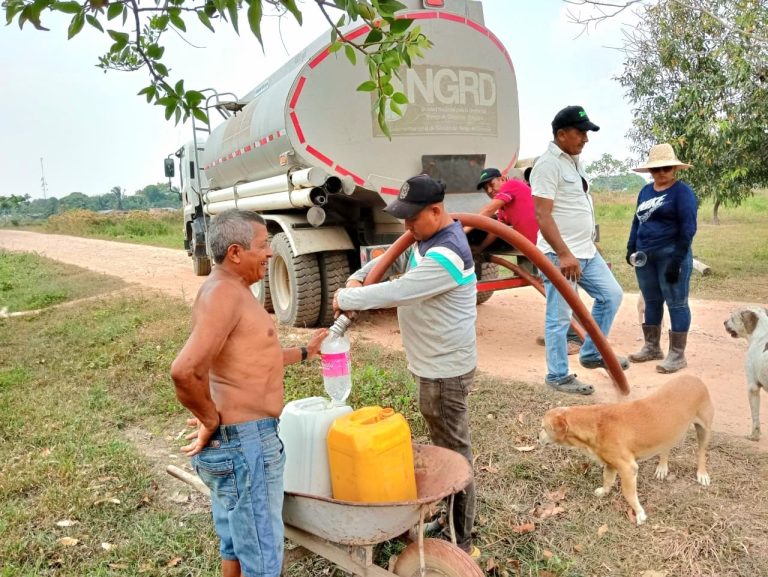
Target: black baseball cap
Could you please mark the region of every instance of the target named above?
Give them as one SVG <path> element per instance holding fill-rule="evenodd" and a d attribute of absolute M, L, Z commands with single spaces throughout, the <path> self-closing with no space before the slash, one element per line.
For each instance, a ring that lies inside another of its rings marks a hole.
<path fill-rule="evenodd" d="M 436 180 L 424 174 L 409 178 L 402 186 L 397 198 L 383 210 L 399 219 L 412 218 L 429 205 L 442 202 L 444 199 L 446 186 L 442 181 Z"/>
<path fill-rule="evenodd" d="M 573 127 L 585 131 L 599 131 L 600 127 L 590 121 L 583 107 L 579 106 L 568 106 L 558 112 L 552 122 L 553 133 L 555 133 L 560 129 L 570 128 Z"/>
<path fill-rule="evenodd" d="M 480 175 L 480 179 L 477 185 L 478 190 L 482 189 L 486 184 L 494 179 L 502 176 L 502 173 L 498 169 L 494 168 L 485 168 Z"/>

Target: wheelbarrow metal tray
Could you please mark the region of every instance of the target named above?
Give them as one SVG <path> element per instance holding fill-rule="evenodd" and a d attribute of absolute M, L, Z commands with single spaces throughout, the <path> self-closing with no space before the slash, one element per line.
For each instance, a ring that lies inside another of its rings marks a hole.
<path fill-rule="evenodd" d="M 472 481 L 472 470 L 466 459 L 456 452 L 435 446 L 414 444 L 414 463 L 417 488 L 417 499 L 411 501 L 376 503 L 361 503 L 337 500 L 321 496 L 292 493 L 285 493 L 283 513 L 284 523 L 306 531 L 332 542 L 348 545 L 372 545 L 386 541 L 404 533 L 419 522 L 419 512 L 421 507 L 438 501 L 465 488 Z"/>

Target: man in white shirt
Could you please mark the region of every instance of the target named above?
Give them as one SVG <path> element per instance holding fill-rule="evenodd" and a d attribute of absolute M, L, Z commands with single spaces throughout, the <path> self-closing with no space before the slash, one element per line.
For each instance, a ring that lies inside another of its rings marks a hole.
<path fill-rule="evenodd" d="M 592 315 L 602 332 L 607 336 L 623 296 L 623 291 L 595 246 L 595 215 L 587 179 L 578 158 L 588 140 L 587 131 L 598 131 L 599 127 L 590 121 L 584 109 L 579 106 L 568 106 L 557 113 L 552 123 L 554 139 L 538 160 L 531 174 L 531 182 L 539 229 L 536 245 L 574 286 L 581 286 L 594 300 Z M 593 387 L 577 379 L 575 374 L 569 374 L 566 336 L 571 318 L 571 309 L 552 283 L 544 276 L 547 299 L 545 329 L 547 368 L 546 384 L 559 391 L 587 395 L 594 393 Z M 592 340 L 587 336 L 579 355 L 580 364 L 588 369 L 605 368 L 605 364 Z M 629 365 L 628 360 L 620 356 L 620 364 L 625 370 Z"/>

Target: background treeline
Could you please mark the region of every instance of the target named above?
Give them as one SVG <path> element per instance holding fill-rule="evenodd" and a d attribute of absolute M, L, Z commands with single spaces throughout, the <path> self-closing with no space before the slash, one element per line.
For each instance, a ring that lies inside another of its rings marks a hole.
<path fill-rule="evenodd" d="M 17 221 L 9 224 L 16 224 L 21 220 L 32 220 L 43 219 L 72 210 L 86 210 L 95 212 L 145 210 L 153 208 L 181 209 L 181 202 L 177 189 L 166 182 L 146 186 L 132 195 L 127 195 L 123 188 L 116 186 L 103 195 L 89 196 L 79 192 L 73 192 L 60 198 L 53 196 L 43 199 L 31 199 L 29 195 L 20 195 L 0 196 L 0 219 L 7 224 L 9 220 Z"/>

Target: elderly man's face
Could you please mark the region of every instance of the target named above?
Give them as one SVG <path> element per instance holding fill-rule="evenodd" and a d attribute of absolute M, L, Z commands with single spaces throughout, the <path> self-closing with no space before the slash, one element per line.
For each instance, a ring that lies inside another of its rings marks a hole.
<path fill-rule="evenodd" d="M 586 143 L 589 141 L 587 131 L 582 130 L 573 127 L 557 130 L 556 142 L 561 149 L 568 154 L 575 156 L 581 153 Z"/>

